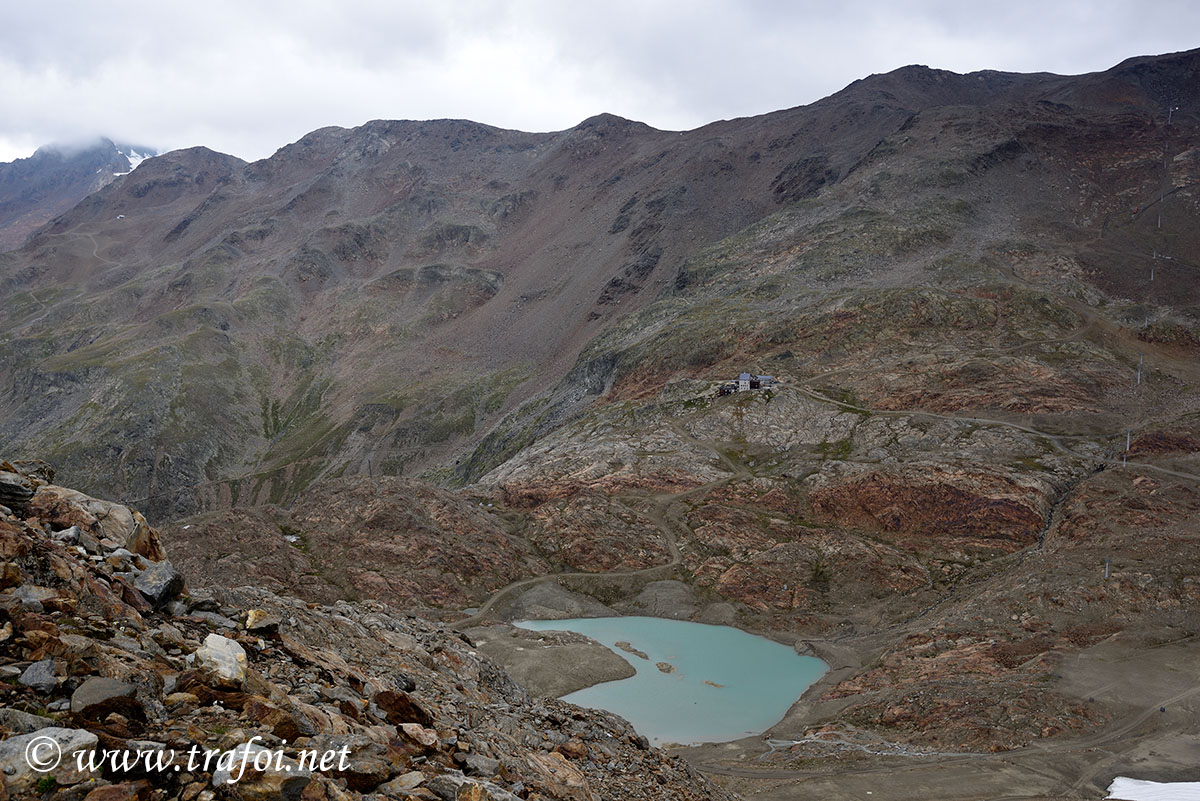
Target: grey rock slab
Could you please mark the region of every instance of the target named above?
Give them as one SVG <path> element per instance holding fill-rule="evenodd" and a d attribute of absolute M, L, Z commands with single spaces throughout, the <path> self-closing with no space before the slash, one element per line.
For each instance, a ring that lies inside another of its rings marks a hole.
<path fill-rule="evenodd" d="M 228 629 L 237 629 L 237 623 L 233 620 L 223 615 L 214 612 L 206 611 L 196 611 L 189 616 L 205 622 L 213 626 Z"/>
<path fill-rule="evenodd" d="M 588 596 L 570 591 L 552 582 L 543 582 L 522 593 L 516 600 L 508 617 L 514 620 L 536 619 L 547 620 L 587 617 L 609 617 L 617 614 L 613 609 Z"/>
<path fill-rule="evenodd" d="M 53 538 L 59 541 L 73 546 L 79 542 L 81 531 L 78 526 L 71 526 L 71 527 L 52 533 Z"/>
<path fill-rule="evenodd" d="M 15 732 L 24 734 L 37 731 L 54 725 L 54 720 L 18 710 L 7 708 L 0 708 L 0 725 Z"/>
<path fill-rule="evenodd" d="M 70 702 L 70 708 L 73 713 L 81 713 L 91 707 L 117 697 L 132 697 L 136 691 L 135 685 L 109 678 L 99 677 L 90 677 L 81 684 L 72 695 Z"/>
<path fill-rule="evenodd" d="M 134 581 L 134 587 L 157 607 L 163 605 L 171 600 L 181 592 L 184 586 L 183 576 L 173 568 L 169 561 L 164 561 L 153 564 L 139 575 Z"/>
<path fill-rule="evenodd" d="M 500 764 L 498 760 L 474 753 L 464 755 L 461 763 L 464 768 L 466 773 L 477 776 L 490 777 L 494 776 L 499 772 Z"/>
<path fill-rule="evenodd" d="M 58 683 L 57 676 L 53 659 L 45 659 L 29 665 L 21 675 L 19 679 L 20 683 L 30 687 L 42 693 L 48 693 L 57 687 Z"/>
<path fill-rule="evenodd" d="M 57 591 L 31 584 L 24 584 L 13 591 L 14 596 L 19 600 L 25 610 L 39 613 L 43 611 L 43 602 L 58 597 Z"/>
<path fill-rule="evenodd" d="M 78 755 L 93 753 L 98 743 L 98 736 L 85 730 L 49 726 L 34 732 L 14 736 L 0 743 L 0 768 L 10 795 L 31 792 L 39 780 L 51 774 L 60 785 L 75 784 L 91 776 L 88 772 L 78 770 Z"/>
<path fill-rule="evenodd" d="M 418 771 L 410 771 L 394 778 L 378 787 L 377 792 L 387 795 L 398 795 L 402 792 L 414 789 L 420 785 L 425 779 L 425 775 Z"/>

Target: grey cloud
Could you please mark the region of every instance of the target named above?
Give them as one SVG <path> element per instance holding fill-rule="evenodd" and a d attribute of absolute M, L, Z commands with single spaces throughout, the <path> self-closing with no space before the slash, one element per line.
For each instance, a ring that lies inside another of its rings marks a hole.
<path fill-rule="evenodd" d="M 1162 0 L 1151 8 L 1124 2 L 1009 2 L 984 4 L 927 0 L 912 2 L 787 2 L 783 0 L 571 3 L 532 0 L 423 3 L 388 0 L 167 3 L 140 0 L 110 5 L 77 0 L 52 4 L 8 4 L 0 29 L 0 161 L 26 154 L 47 141 L 99 134 L 173 147 L 204 144 L 247 158 L 260 158 L 318 126 L 360 124 L 368 119 L 458 117 L 527 130 L 560 130 L 603 110 L 666 128 L 692 128 L 716 119 L 761 113 L 814 101 L 863 76 L 917 62 L 961 72 L 984 68 L 1075 73 L 1103 69 L 1129 56 L 1186 49 L 1200 24 L 1200 6 L 1179 0 Z"/>

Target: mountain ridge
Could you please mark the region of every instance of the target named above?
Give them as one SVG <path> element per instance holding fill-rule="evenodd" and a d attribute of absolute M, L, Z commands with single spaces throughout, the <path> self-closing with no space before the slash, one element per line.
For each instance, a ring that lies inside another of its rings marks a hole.
<path fill-rule="evenodd" d="M 955 108 L 979 95 L 987 108 L 1009 104 L 990 84 L 1022 85 L 1034 104 L 1049 87 L 1098 84 L 1158 62 L 1135 60 L 1113 70 L 1073 78 L 973 73 L 964 77 L 913 66 L 859 81 L 816 103 L 741 121 L 720 121 L 690 132 L 665 132 L 602 114 L 564 132 L 525 134 L 462 121 L 374 121 L 354 129 L 323 128 L 252 164 L 199 147 L 154 159 L 55 220 L 30 240 L 4 271 L 7 296 L 28 280 L 47 281 L 47 288 L 85 283 L 94 291 L 115 292 L 122 284 L 145 325 L 205 297 L 191 314 L 214 315 L 232 326 L 228 304 L 255 293 L 246 279 L 233 278 L 228 267 L 240 263 L 243 276 L 262 271 L 258 295 L 285 301 L 302 342 L 321 340 L 321 324 L 353 287 L 391 272 L 408 287 L 405 270 L 447 262 L 452 285 L 476 286 L 430 318 L 441 322 L 421 335 L 420 363 L 501 364 L 522 374 L 521 384 L 546 384 L 564 376 L 581 347 L 606 327 L 680 281 L 682 263 L 694 253 L 785 207 L 827 191 L 881 154 L 879 144 L 912 128 L 923 107 Z M 112 489 L 138 496 L 159 485 L 145 465 Z M 432 452 L 397 457 L 429 468 L 447 446 L 431 442 Z M 173 277 L 148 278 L 139 264 L 174 264 Z M 469 152 L 477 162 L 470 175 L 459 175 L 454 160 Z M 362 365 L 395 360 L 360 346 Z M 294 304 L 322 301 L 308 322 Z M 345 407 L 328 422 L 345 428 L 352 410 Z M 1194 53 L 1163 57 L 1187 65 L 1196 61 Z M 488 412 L 470 428 L 488 427 L 497 419 Z M 436 295 L 433 283 L 418 291 L 410 300 Z M 473 319 L 469 327 L 450 322 L 462 314 Z M 417 367 L 418 383 L 437 372 Z M 83 336 L 96 348 L 94 326 Z M 135 228 L 136 242 L 120 232 Z M 352 460 L 365 469 L 366 454 Z M 332 405 L 355 404 L 344 396 Z"/>

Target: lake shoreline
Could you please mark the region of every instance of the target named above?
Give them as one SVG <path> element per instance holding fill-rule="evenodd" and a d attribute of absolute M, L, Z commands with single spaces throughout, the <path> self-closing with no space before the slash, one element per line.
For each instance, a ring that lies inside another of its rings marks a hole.
<path fill-rule="evenodd" d="M 560 698 L 571 703 L 608 710 L 629 720 L 641 732 L 657 743 L 692 742 L 727 742 L 751 732 L 766 732 L 779 722 L 809 687 L 828 672 L 830 665 L 808 649 L 803 653 L 791 643 L 730 626 L 643 615 L 616 615 L 603 617 L 525 621 L 516 625 L 541 633 L 565 630 L 584 634 L 637 668 L 637 675 L 606 688 L 604 681 Z"/>

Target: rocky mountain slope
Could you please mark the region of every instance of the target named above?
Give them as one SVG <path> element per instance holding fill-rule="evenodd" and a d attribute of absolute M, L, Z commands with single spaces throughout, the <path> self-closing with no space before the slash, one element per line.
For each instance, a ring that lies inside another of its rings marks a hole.
<path fill-rule="evenodd" d="M 82 199 L 130 171 L 145 158 L 157 154 L 153 148 L 114 143 L 106 138 L 93 144 L 68 146 L 55 145 L 39 148 L 31 157 L 0 165 L 0 251 L 17 249 L 31 233 L 61 214 L 68 211 Z"/>
<path fill-rule="evenodd" d="M 989 324 L 970 292 L 992 292 L 1016 281 L 996 271 L 1016 268 L 1027 280 L 1008 307 L 1089 289 L 1127 301 L 1109 319 L 1142 313 L 1146 257 L 1158 243 L 1182 260 L 1194 245 L 1189 188 L 1195 177 L 1195 53 L 1129 61 L 1106 73 L 1077 77 L 983 73 L 961 76 L 917 66 L 862 80 L 813 105 L 677 134 L 602 115 L 559 134 L 528 134 L 459 121 L 374 122 L 353 130 L 321 129 L 255 165 L 199 148 L 160 156 L 90 197 L 0 261 L 0 298 L 4 302 L 0 433 L 16 452 L 49 457 L 92 489 L 139 501 L 159 517 L 257 500 L 291 502 L 316 477 L 383 474 L 473 480 L 607 390 L 644 396 L 678 375 L 718 375 L 733 363 L 790 351 L 794 370 L 820 355 L 909 356 L 882 342 L 872 345 L 850 320 L 890 316 L 905 331 L 953 321 L 958 328 Z M 1194 335 L 1195 291 L 1180 261 L 1158 279 L 1149 337 L 1186 345 Z M 963 364 L 942 368 L 939 408 L 963 407 Z M 992 383 L 1016 372 L 1009 391 L 1020 388 L 1020 357 L 997 363 Z M 840 334 L 826 344 L 804 340 L 840 314 Z M 1165 234 L 1149 223 L 1169 180 Z M 1072 377 L 1055 391 L 1089 395 L 1094 385 Z M 1034 327 L 1072 327 L 1049 307 Z M 931 387 L 888 386 L 923 401 Z M 1051 398 L 1016 411 L 1055 411 Z M 1165 107 L 1180 104 L 1167 137 Z"/>
<path fill-rule="evenodd" d="M 188 585 L 167 560 L 158 533 L 129 508 L 48 483 L 53 474 L 35 465 L 0 464 L 0 491 L 7 505 L 0 508 L 0 643 L 0 735 L 1 788 L 6 798 L 81 799 L 296 799 L 342 801 L 364 797 L 410 799 L 571 799 L 628 798 L 729 799 L 677 758 L 664 756 L 617 717 L 531 697 L 457 633 L 377 604 L 312 605 L 256 588 L 208 591 Z M 248 749 L 253 758 L 261 747 L 279 755 L 245 771 L 217 768 L 185 755 Z M 139 768 L 82 769 L 71 753 L 95 754 L 100 765 L 109 752 L 139 754 Z M 40 763 L 39 739 L 52 738 L 68 757 L 55 768 Z M 327 769 L 309 770 L 301 760 L 304 751 L 335 755 Z M 169 754 L 166 770 L 151 769 L 144 754 Z"/>

